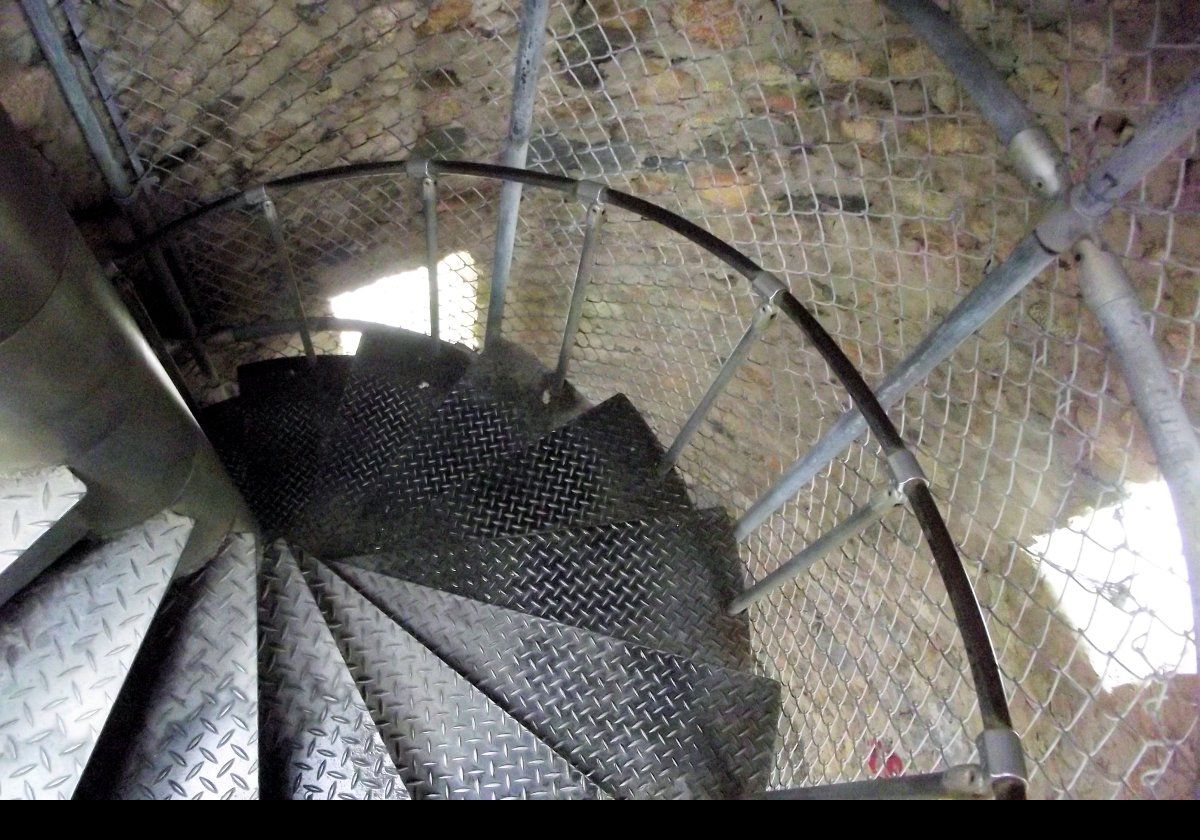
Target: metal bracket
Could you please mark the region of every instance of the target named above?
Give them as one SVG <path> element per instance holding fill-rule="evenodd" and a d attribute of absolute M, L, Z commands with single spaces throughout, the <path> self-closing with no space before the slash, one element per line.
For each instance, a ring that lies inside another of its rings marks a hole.
<path fill-rule="evenodd" d="M 405 170 L 408 177 L 421 180 L 426 179 L 434 179 L 436 176 L 436 170 L 432 165 L 430 160 L 422 158 L 410 158 L 405 165 Z"/>
<path fill-rule="evenodd" d="M 1022 745 L 1019 738 L 1012 729 L 986 729 L 976 741 L 984 769 L 992 783 L 1004 781 L 1016 781 L 1024 785 L 1027 781 L 1027 773 Z"/>
<path fill-rule="evenodd" d="M 779 297 L 788 292 L 788 287 L 773 273 L 765 269 L 758 272 L 750 281 L 753 289 L 768 304 L 775 304 Z"/>
<path fill-rule="evenodd" d="M 887 461 L 894 483 L 895 489 L 900 492 L 904 492 L 910 483 L 917 482 L 928 484 L 927 479 L 920 465 L 912 451 L 906 448 L 894 452 L 887 456 Z"/>
<path fill-rule="evenodd" d="M 577 200 L 589 206 L 605 203 L 606 195 L 606 186 L 599 182 L 587 180 L 581 180 L 575 183 L 574 195 Z"/>

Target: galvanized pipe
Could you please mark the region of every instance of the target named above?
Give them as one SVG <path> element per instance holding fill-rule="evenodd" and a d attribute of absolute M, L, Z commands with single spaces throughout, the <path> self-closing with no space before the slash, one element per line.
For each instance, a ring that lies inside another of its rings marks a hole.
<path fill-rule="evenodd" d="M 905 799 L 986 799 L 989 791 L 984 770 L 977 765 L 960 765 L 938 772 L 809 787 L 769 791 L 756 798 L 783 800 L 882 800 Z"/>
<path fill-rule="evenodd" d="M 306 356 L 311 358 L 315 356 L 315 350 L 308 326 L 299 285 L 287 247 L 286 237 L 275 204 L 265 188 L 259 188 L 247 199 L 252 203 L 257 203 L 260 208 L 278 257 L 282 265 L 292 298 L 293 310 Z"/>
<path fill-rule="evenodd" d="M 734 599 L 727 609 L 731 615 L 740 613 L 753 604 L 767 597 L 807 570 L 813 565 L 880 520 L 892 509 L 904 503 L 905 499 L 904 493 L 896 488 L 874 498 L 866 505 L 857 509 L 848 517 Z"/>
<path fill-rule="evenodd" d="M 883 407 L 893 407 L 910 389 L 923 380 L 963 342 L 1091 228 L 1104 215 L 1155 166 L 1191 137 L 1200 123 L 1200 73 L 1193 74 L 1175 94 L 1160 106 L 1137 134 L 1046 213 L 1031 232 L 1020 241 L 1007 259 L 990 273 L 919 343 L 909 356 L 887 375 L 875 393 Z M 804 456 L 792 463 L 771 488 L 757 500 L 735 526 L 736 539 L 743 541 L 867 429 L 864 420 L 855 408 L 844 413 Z"/>
<path fill-rule="evenodd" d="M 566 382 L 570 356 L 578 331 L 588 287 L 595 260 L 595 249 L 598 243 L 600 226 L 604 215 L 604 205 L 599 199 L 589 205 L 586 215 L 584 237 L 570 300 L 567 319 L 557 364 L 551 383 L 553 393 L 561 392 Z"/>
<path fill-rule="evenodd" d="M 428 303 L 431 340 L 436 348 L 440 343 L 438 269 L 437 184 L 435 177 L 428 175 L 421 182 L 422 205 L 425 222 L 426 260 L 428 287 Z"/>
<path fill-rule="evenodd" d="M 501 161 L 504 166 L 520 168 L 525 166 L 531 133 L 534 105 L 544 49 L 549 0 L 523 0 L 520 18 L 520 34 L 516 58 L 509 129 Z M 502 185 L 498 208 L 498 219 L 485 338 L 485 344 L 501 337 L 506 291 L 513 255 L 522 189 L 520 182 L 507 181 Z"/>
<path fill-rule="evenodd" d="M 982 115 L 993 125 L 1019 173 L 1040 194 L 1051 197 L 1060 193 L 1066 184 L 1061 152 L 1021 99 L 1007 84 L 990 60 L 963 31 L 947 13 L 929 0 L 882 0 L 885 6 L 902 18 L 944 63 L 971 98 Z"/>
<path fill-rule="evenodd" d="M 754 343 L 776 315 L 777 309 L 773 302 L 768 301 L 759 305 L 745 331 L 723 364 L 707 390 L 679 432 L 668 451 L 663 457 L 659 469 L 660 474 L 664 475 L 670 471 L 684 449 L 698 430 L 713 405 L 732 377 L 748 357 Z"/>
<path fill-rule="evenodd" d="M 91 105 L 75 67 L 70 58 L 45 0 L 21 0 L 21 5 L 32 32 L 58 84 L 60 90 L 111 193 L 137 235 L 144 235 L 154 225 L 148 222 L 135 202 L 135 189 L 123 165 L 116 156 L 107 135 Z M 195 338 L 198 332 L 197 327 L 168 263 L 156 244 L 146 251 L 145 258 L 150 271 L 160 286 L 185 336 L 189 341 L 189 347 L 202 371 L 211 379 L 215 374 L 212 364 Z"/>
<path fill-rule="evenodd" d="M 1131 398 L 1154 449 L 1160 469 L 1172 495 L 1192 592 L 1193 615 L 1200 619 L 1200 441 L 1179 397 L 1174 380 L 1157 349 L 1132 285 L 1118 259 L 1089 238 L 1083 238 L 1076 246 L 1075 256 L 1083 298 L 1102 326 L 1126 382 Z"/>
<path fill-rule="evenodd" d="M 211 558 L 234 522 L 250 522 L 238 495 L 210 445 L 68 215 L 5 114 L 0 111 L 0 240 L 6 244 L 0 260 L 0 337 L 0 469 L 17 470 L 64 464 L 84 481 L 88 493 L 78 507 L 88 528 L 102 535 L 130 527 L 168 507 L 196 520 L 180 569 L 186 574 Z"/>

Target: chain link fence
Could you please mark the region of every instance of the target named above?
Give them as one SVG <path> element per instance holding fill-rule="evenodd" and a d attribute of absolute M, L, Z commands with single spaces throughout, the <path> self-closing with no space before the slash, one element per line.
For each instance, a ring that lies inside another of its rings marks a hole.
<path fill-rule="evenodd" d="M 686 215 L 777 273 L 837 339 L 870 383 L 879 381 L 1033 224 L 1040 204 L 1010 170 L 992 133 L 933 55 L 874 2 L 574 0 L 552 4 L 528 166 L 603 181 Z M 1082 305 L 1074 270 L 1062 262 L 1040 277 L 891 412 L 919 453 L 985 610 L 1031 767 L 1031 794 L 1046 797 L 1190 797 L 1200 761 L 1194 626 L 1182 562 L 1154 457 L 1098 326 Z M 259 180 L 327 166 L 414 155 L 494 161 L 506 134 L 518 5 L 500 0 L 410 2 L 61 0 L 55 12 L 111 93 L 115 140 L 130 150 L 145 198 L 164 219 Z M 785 685 L 774 784 L 815 784 L 925 771 L 971 760 L 980 723 L 948 599 L 912 517 L 901 510 L 751 611 L 758 669 Z M 1200 17 L 1189 2 L 955 1 L 949 7 L 1065 150 L 1074 178 L 1116 147 L 1200 58 Z M 570 369 L 572 382 L 592 401 L 626 392 L 665 442 L 677 432 L 751 318 L 750 292 L 711 257 L 660 227 L 609 211 Z M 836 379 L 790 324 L 778 322 L 755 348 L 679 464 L 698 501 L 740 514 L 848 408 Z M 375 177 L 282 191 L 275 197 L 308 316 L 364 317 L 340 308 L 344 293 L 376 283 L 398 283 L 396 322 L 409 327 L 425 305 L 419 185 L 402 177 Z M 1103 224 L 1103 239 L 1124 260 L 1191 417 L 1200 416 L 1200 169 L 1195 142 L 1158 168 Z M 238 207 L 211 217 L 175 242 L 173 257 L 202 330 L 293 318 L 280 264 L 258 210 Z M 525 190 L 503 334 L 554 366 L 582 235 L 583 209 L 560 196 Z M 443 336 L 478 348 L 489 297 L 498 185 L 448 177 L 439 186 Z M 870 443 L 858 442 L 834 461 L 742 547 L 749 580 L 762 577 L 887 485 L 887 472 Z M 212 348 L 219 375 L 230 381 L 242 361 L 304 352 L 294 334 Z M 351 352 L 348 336 L 318 333 L 320 352 Z M 199 394 L 211 383 L 185 364 Z"/>

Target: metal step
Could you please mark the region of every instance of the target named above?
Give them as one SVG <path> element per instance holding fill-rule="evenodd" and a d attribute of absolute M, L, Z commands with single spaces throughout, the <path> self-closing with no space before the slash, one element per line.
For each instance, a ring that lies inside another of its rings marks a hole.
<path fill-rule="evenodd" d="M 350 356 L 328 356 L 275 359 L 241 366 L 238 372 L 241 394 L 238 400 L 243 418 L 242 458 L 245 477 L 239 486 L 265 533 L 271 535 L 285 532 L 313 493 L 317 477 L 316 464 L 321 447 L 333 428 L 352 360 Z"/>
<path fill-rule="evenodd" d="M 259 654 L 261 721 L 260 747 L 262 792 L 264 799 L 410 799 L 339 649 L 289 549 L 281 543 L 267 552 L 260 577 L 259 620 L 261 643 Z"/>
<path fill-rule="evenodd" d="M 532 445 L 499 461 L 489 470 L 476 473 L 451 492 L 443 494 L 422 508 L 390 504 L 384 495 L 363 510 L 365 520 L 382 524 L 378 545 L 393 545 L 403 542 L 442 544 L 448 535 L 468 540 L 525 534 L 557 528 L 585 526 L 599 522 L 691 510 L 685 486 L 673 473 L 661 479 L 656 472 L 662 451 L 649 428 L 626 398 L 619 394 L 580 416 L 575 422 L 548 433 Z"/>
<path fill-rule="evenodd" d="M 75 797 L 94 799 L 253 799 L 258 797 L 258 678 L 256 660 L 255 578 L 259 551 L 251 534 L 234 534 L 216 557 L 194 575 L 177 583 L 152 624 Z"/>
<path fill-rule="evenodd" d="M 741 670 L 751 667 L 747 616 L 728 616 L 724 608 L 741 588 L 741 567 L 725 513 L 716 510 L 563 529 L 475 542 L 445 541 L 438 546 L 418 545 L 346 559 L 349 564 L 562 623 L 615 636 L 627 641 Z"/>
<path fill-rule="evenodd" d="M 24 471 L 0 477 L 0 605 L 4 604 L 60 556 L 86 533 L 86 526 L 75 508 L 86 492 L 86 486 L 63 465 L 44 469 Z"/>
<path fill-rule="evenodd" d="M 780 699 L 778 683 L 692 660 L 341 564 L 332 564 L 336 571 L 529 729 L 589 774 L 594 781 L 620 796 L 643 798 L 730 798 L 765 791 L 769 778 Z"/>
<path fill-rule="evenodd" d="M 36 581 L 0 608 L 0 737 L 0 798 L 70 798 L 75 788 L 159 604 L 165 594 L 191 529 L 191 520 L 165 512 L 94 547 L 79 547 L 41 574 Z"/>
<path fill-rule="evenodd" d="M 402 778 L 416 798 L 459 799 L 542 798 L 597 798 L 603 794 L 594 784 L 327 567 L 303 554 L 298 560 L 345 658 L 378 724 Z"/>

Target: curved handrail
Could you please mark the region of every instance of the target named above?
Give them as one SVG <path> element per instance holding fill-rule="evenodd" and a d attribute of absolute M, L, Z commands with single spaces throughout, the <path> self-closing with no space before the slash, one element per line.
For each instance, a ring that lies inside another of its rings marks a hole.
<path fill-rule="evenodd" d="M 754 290 L 777 307 L 801 330 L 837 376 L 879 443 L 897 484 L 907 497 L 943 580 L 964 643 L 986 738 L 991 733 L 1011 734 L 1012 723 L 994 650 L 975 594 L 953 540 L 916 461 L 873 391 L 834 339 L 800 301 L 777 278 L 739 250 L 678 214 L 638 197 L 596 183 L 536 171 L 475 162 L 444 160 L 418 161 L 404 160 L 347 165 L 276 178 L 205 204 L 158 229 L 127 252 L 130 257 L 159 244 L 221 209 L 251 203 L 262 191 L 387 174 L 412 174 L 414 164 L 428 176 L 446 174 L 503 180 L 579 196 L 583 193 L 670 229 L 712 254 L 749 280 Z M 998 799 L 1024 799 L 1024 781 L 1009 774 L 995 779 L 994 792 Z"/>

